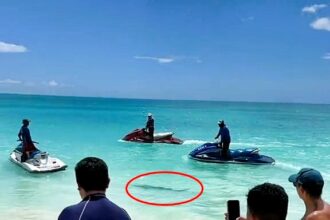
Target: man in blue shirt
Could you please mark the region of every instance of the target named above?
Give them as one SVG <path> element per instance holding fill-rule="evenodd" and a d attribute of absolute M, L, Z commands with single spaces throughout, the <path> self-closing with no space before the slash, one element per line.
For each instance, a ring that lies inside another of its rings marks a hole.
<path fill-rule="evenodd" d="M 223 120 L 221 121 L 219 121 L 218 124 L 220 128 L 218 133 L 215 139 L 218 139 L 220 135 L 221 137 L 221 139 L 219 143 L 219 147 L 223 149 L 220 152 L 220 157 L 224 158 L 225 159 L 230 159 L 230 155 L 228 155 L 229 146 L 231 141 L 230 133 L 228 128 L 226 126 Z"/>
<path fill-rule="evenodd" d="M 30 132 L 28 127 L 30 122 L 31 121 L 27 119 L 23 119 L 22 122 L 23 125 L 19 131 L 18 136 L 19 140 L 22 141 L 22 155 L 21 162 L 25 162 L 30 156 L 30 153 L 37 149 L 35 147 L 31 137 Z"/>
<path fill-rule="evenodd" d="M 76 181 L 78 185 L 78 190 L 82 199 L 80 203 L 65 208 L 61 213 L 58 218 L 58 220 L 130 220 L 130 218 L 126 211 L 112 202 L 106 197 L 105 192 L 109 185 L 110 181 L 108 174 L 108 168 L 105 162 L 99 158 L 93 157 L 88 157 L 81 160 L 75 167 Z"/>

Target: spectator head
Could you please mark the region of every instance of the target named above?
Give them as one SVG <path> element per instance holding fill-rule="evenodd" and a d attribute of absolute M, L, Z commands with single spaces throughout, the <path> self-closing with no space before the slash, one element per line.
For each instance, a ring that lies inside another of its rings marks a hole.
<path fill-rule="evenodd" d="M 289 177 L 289 181 L 293 183 L 293 185 L 297 188 L 297 192 L 302 199 L 305 191 L 312 198 L 317 199 L 321 197 L 322 191 L 324 185 L 324 181 L 322 176 L 320 172 L 314 169 L 310 168 L 303 168 L 296 174 L 294 174 Z"/>
<path fill-rule="evenodd" d="M 220 126 L 221 128 L 225 126 L 224 120 L 222 120 L 218 121 L 219 128 Z"/>
<path fill-rule="evenodd" d="M 22 123 L 24 126 L 28 126 L 30 122 L 30 120 L 28 119 L 24 119 L 23 118 Z"/>
<path fill-rule="evenodd" d="M 285 191 L 281 186 L 275 184 L 267 183 L 263 183 L 265 184 L 258 185 L 253 188 L 248 192 L 247 199 L 247 220 L 285 220 L 286 218 L 288 206 L 288 196 Z"/>
<path fill-rule="evenodd" d="M 78 190 L 79 190 L 82 197 L 84 197 L 81 192 L 81 188 L 82 189 L 87 193 L 90 191 L 104 191 L 108 188 L 110 180 L 109 177 L 108 172 L 108 168 L 105 162 L 101 159 L 94 157 L 86 157 L 77 163 L 76 168 L 75 166 L 76 181 L 78 185 Z"/>

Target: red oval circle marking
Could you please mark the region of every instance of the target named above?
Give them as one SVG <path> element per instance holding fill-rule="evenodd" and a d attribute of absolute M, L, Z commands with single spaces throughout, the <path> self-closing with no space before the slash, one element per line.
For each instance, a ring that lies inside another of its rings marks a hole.
<path fill-rule="evenodd" d="M 174 171 L 154 171 L 152 172 L 143 173 L 139 175 L 138 175 L 131 179 L 126 183 L 125 190 L 128 196 L 134 200 L 141 203 L 153 206 L 173 206 L 182 205 L 193 201 L 200 197 L 203 193 L 204 191 L 204 187 L 201 181 L 197 178 L 191 175 L 185 173 Z M 154 175 L 158 175 L 159 174 L 166 174 L 183 176 L 191 179 L 198 183 L 200 187 L 200 189 L 199 193 L 195 196 L 189 199 L 177 202 L 167 203 L 159 203 L 146 201 L 138 198 L 134 196 L 130 193 L 128 189 L 131 184 L 131 183 L 140 178 L 146 176 Z"/>

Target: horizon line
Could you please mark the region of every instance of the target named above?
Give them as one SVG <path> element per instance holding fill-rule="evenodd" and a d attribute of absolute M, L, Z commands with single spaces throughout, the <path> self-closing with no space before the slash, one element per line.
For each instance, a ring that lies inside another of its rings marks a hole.
<path fill-rule="evenodd" d="M 159 101 L 185 101 L 206 102 L 219 102 L 240 103 L 247 103 L 268 104 L 294 104 L 315 105 L 330 105 L 330 103 L 320 103 L 314 102 L 316 103 L 310 102 L 283 102 L 277 101 L 279 102 L 273 101 L 255 101 L 239 100 L 241 101 L 235 100 L 220 100 L 192 99 L 168 99 L 164 98 L 164 99 L 159 98 L 155 99 L 151 98 L 135 98 L 121 97 L 101 96 L 89 96 L 69 95 L 54 95 L 46 94 L 26 93 L 16 93 L 4 92 L 0 92 L 0 95 L 9 95 L 30 96 L 39 96 L 52 97 L 83 98 L 89 98 L 110 99 L 119 99 L 134 100 L 138 100 Z"/>

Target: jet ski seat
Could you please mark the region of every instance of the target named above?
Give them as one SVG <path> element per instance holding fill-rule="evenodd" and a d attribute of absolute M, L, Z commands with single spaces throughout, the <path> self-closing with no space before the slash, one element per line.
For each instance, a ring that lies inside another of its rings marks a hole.
<path fill-rule="evenodd" d="M 175 133 L 172 132 L 165 132 L 161 133 L 155 133 L 154 136 L 154 140 L 156 140 L 171 136 Z"/>

